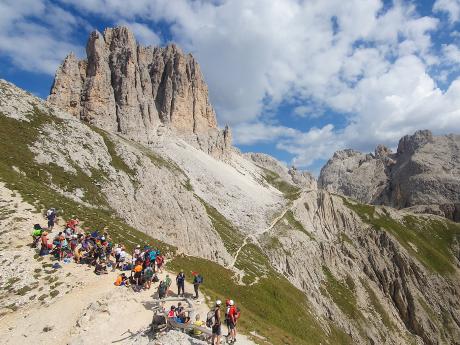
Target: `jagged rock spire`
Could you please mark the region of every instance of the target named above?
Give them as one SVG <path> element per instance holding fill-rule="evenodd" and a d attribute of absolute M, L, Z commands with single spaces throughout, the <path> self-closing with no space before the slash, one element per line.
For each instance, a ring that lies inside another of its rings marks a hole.
<path fill-rule="evenodd" d="M 181 134 L 202 133 L 217 128 L 216 116 L 208 96 L 208 89 L 197 62 L 191 54 L 185 54 L 174 43 L 165 47 L 143 47 L 137 43 L 132 32 L 126 27 L 107 28 L 102 35 L 98 30 L 91 33 L 86 47 L 87 59 L 79 61 L 73 53 L 69 54 L 57 71 L 48 101 L 82 119 L 107 130 L 120 132 L 136 140 L 148 141 L 159 124 L 165 124 Z"/>

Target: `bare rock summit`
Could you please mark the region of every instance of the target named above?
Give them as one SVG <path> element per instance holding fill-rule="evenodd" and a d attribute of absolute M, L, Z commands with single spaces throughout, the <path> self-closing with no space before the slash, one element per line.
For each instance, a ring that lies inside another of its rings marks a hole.
<path fill-rule="evenodd" d="M 432 213 L 445 216 L 456 221 L 460 221 L 460 135 L 451 135 L 435 136 L 428 130 L 421 130 L 400 139 L 396 154 L 381 144 L 377 147 L 374 154 L 366 154 L 352 150 L 337 151 L 322 169 L 318 182 L 319 186 L 329 191 L 352 197 L 361 202 L 386 205 L 401 209 L 410 207 L 414 211 L 424 213 Z"/>
<path fill-rule="evenodd" d="M 203 135 L 209 134 L 214 141 L 207 143 L 205 150 L 213 146 L 225 147 L 230 137 L 227 130 L 221 134 L 217 127 L 216 115 L 208 96 L 208 89 L 197 61 L 191 54 L 184 54 L 180 48 L 173 44 L 164 47 L 142 46 L 137 43 L 132 32 L 126 27 L 107 28 L 102 35 L 98 30 L 91 33 L 86 48 L 87 59 L 80 60 L 71 52 L 56 72 L 55 79 L 48 99 L 49 103 L 60 108 L 89 123 L 112 132 L 119 132 L 131 139 L 143 142 L 148 142 L 157 135 L 158 128 L 166 126 L 179 135 L 188 137 L 192 136 L 195 142 L 203 142 Z"/>

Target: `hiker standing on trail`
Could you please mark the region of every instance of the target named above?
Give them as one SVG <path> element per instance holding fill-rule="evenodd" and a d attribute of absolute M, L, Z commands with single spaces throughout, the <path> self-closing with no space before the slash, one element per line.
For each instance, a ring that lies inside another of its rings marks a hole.
<path fill-rule="evenodd" d="M 159 250 L 157 253 L 157 255 L 155 261 L 157 268 L 157 270 L 161 273 L 163 273 L 163 269 L 162 269 L 164 262 L 164 256 L 160 254 Z"/>
<path fill-rule="evenodd" d="M 133 269 L 134 275 L 134 279 L 136 282 L 136 287 L 139 288 L 141 280 L 143 267 L 140 261 L 138 261 Z"/>
<path fill-rule="evenodd" d="M 153 278 L 154 272 L 151 266 L 147 266 L 144 271 L 144 277 L 145 281 L 144 288 L 146 289 L 150 289 L 151 287 L 152 280 Z"/>
<path fill-rule="evenodd" d="M 44 231 L 41 236 L 40 240 L 41 242 L 41 246 L 39 255 L 42 256 L 47 255 L 49 251 L 50 247 L 48 243 L 48 232 L 46 231 Z"/>
<path fill-rule="evenodd" d="M 229 302 L 228 321 L 229 334 L 228 339 L 229 342 L 236 342 L 236 329 L 237 315 L 237 311 L 233 300 L 230 300 Z"/>
<path fill-rule="evenodd" d="M 168 295 L 169 295 L 169 289 L 172 283 L 171 278 L 170 279 L 169 274 L 167 274 L 165 278 L 164 283 L 166 289 L 165 294 Z"/>
<path fill-rule="evenodd" d="M 158 288 L 158 297 L 159 299 L 163 299 L 166 295 L 167 291 L 166 284 L 162 281 L 160 281 Z"/>
<path fill-rule="evenodd" d="M 212 344 L 215 345 L 220 345 L 221 343 L 221 334 L 222 336 L 221 327 L 221 314 L 220 309 L 222 301 L 218 300 L 217 300 L 215 305 L 214 314 L 214 322 L 212 326 Z"/>
<path fill-rule="evenodd" d="M 52 231 L 55 224 L 56 218 L 56 212 L 55 208 L 52 208 L 47 211 L 47 217 L 46 215 L 48 222 L 48 230 L 51 231 Z"/>
<path fill-rule="evenodd" d="M 182 269 L 179 274 L 178 274 L 176 278 L 176 282 L 178 290 L 178 296 L 181 296 L 181 290 L 182 292 L 182 298 L 185 294 L 185 278 L 186 278 L 184 273 Z"/>
<path fill-rule="evenodd" d="M 202 283 L 203 283 L 203 279 L 201 275 L 200 274 L 196 272 L 192 272 L 192 274 L 194 277 L 193 282 L 195 294 L 194 299 L 198 299 L 199 297 L 199 288 Z"/>

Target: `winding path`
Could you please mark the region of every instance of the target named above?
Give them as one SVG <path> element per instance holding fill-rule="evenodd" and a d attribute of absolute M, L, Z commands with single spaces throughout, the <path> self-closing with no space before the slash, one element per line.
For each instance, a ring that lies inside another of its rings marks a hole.
<path fill-rule="evenodd" d="M 227 268 L 232 269 L 235 265 L 239 255 L 242 249 L 248 244 L 248 241 L 251 237 L 254 241 L 258 242 L 256 236 L 260 236 L 269 231 L 278 223 L 291 208 L 292 206 L 290 203 L 289 206 L 285 208 L 283 212 L 273 220 L 270 226 L 255 234 L 250 234 L 245 237 L 243 242 L 236 252 L 231 264 L 227 266 Z"/>

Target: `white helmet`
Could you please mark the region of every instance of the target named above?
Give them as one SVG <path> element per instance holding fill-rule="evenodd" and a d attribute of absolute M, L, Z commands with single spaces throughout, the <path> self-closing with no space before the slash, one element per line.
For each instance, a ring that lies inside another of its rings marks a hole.
<path fill-rule="evenodd" d="M 216 302 L 216 306 L 220 306 L 222 303 L 222 301 L 221 300 L 217 300 Z"/>
<path fill-rule="evenodd" d="M 234 305 L 234 301 L 232 300 L 230 300 L 229 303 L 230 306 L 233 306 Z"/>

